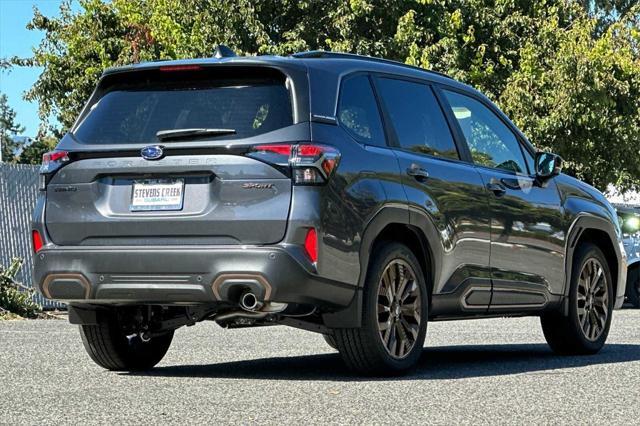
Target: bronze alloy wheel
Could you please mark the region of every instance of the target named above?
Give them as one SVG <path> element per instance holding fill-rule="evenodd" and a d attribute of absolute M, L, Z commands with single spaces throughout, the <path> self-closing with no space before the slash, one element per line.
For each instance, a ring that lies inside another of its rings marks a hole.
<path fill-rule="evenodd" d="M 421 299 L 420 288 L 416 281 L 416 274 L 408 263 L 400 259 L 394 259 L 386 266 L 378 285 L 378 301 L 377 310 L 379 335 L 388 353 L 396 359 L 401 359 L 407 356 L 414 346 L 419 333 L 421 320 Z"/>
<path fill-rule="evenodd" d="M 577 309 L 579 322 L 585 337 L 591 341 L 595 341 L 601 336 L 605 329 L 609 315 L 609 299 L 607 280 L 603 267 L 598 259 L 594 258 L 589 258 L 585 263 L 580 274 L 577 291 Z"/>

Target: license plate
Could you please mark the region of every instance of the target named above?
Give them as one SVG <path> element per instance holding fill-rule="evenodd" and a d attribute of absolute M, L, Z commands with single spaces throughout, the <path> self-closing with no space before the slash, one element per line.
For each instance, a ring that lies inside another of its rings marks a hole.
<path fill-rule="evenodd" d="M 184 179 L 150 179 L 134 181 L 132 191 L 132 197 L 130 207 L 130 211 L 151 211 L 160 210 L 164 211 L 173 210 L 181 210 L 183 206 L 184 190 Z"/>

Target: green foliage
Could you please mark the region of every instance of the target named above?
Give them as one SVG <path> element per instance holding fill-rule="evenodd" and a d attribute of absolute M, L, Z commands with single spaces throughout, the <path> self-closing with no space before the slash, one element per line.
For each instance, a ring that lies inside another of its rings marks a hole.
<path fill-rule="evenodd" d="M 21 164 L 26 164 L 37 165 L 41 164 L 43 154 L 53 150 L 57 143 L 57 139 L 49 135 L 40 134 L 34 141 L 23 149 L 16 161 Z"/>
<path fill-rule="evenodd" d="M 534 37 L 520 49 L 521 66 L 510 75 L 499 102 L 505 111 L 540 148 L 555 151 L 566 159 L 570 172 L 602 189 L 610 182 L 621 188 L 638 187 L 640 179 L 640 83 L 640 56 L 638 52 L 640 8 L 636 7 L 631 14 L 612 24 L 597 39 L 592 36 L 598 30 L 599 21 L 583 13 L 578 15 L 569 28 L 558 28 L 558 21 L 546 21 Z"/>
<path fill-rule="evenodd" d="M 300 50 L 322 49 L 380 56 L 441 71 L 477 87 L 507 111 L 539 147 L 556 151 L 569 160 L 570 171 L 603 189 L 609 183 L 617 183 L 622 189 L 639 186 L 638 145 L 638 104 L 640 57 L 639 7 L 636 0 L 256 0 L 80 0 L 80 10 L 74 13 L 65 1 L 57 18 L 44 17 L 37 9 L 28 28 L 45 32 L 43 41 L 34 50 L 34 58 L 12 58 L 13 64 L 42 66 L 45 70 L 25 98 L 38 102 L 41 119 L 48 124 L 54 116 L 61 125 L 53 129 L 58 137 L 71 126 L 104 68 L 143 61 L 210 56 L 216 44 L 225 43 L 241 54 L 288 54 Z"/>
<path fill-rule="evenodd" d="M 2 151 L 1 154 L 2 161 L 7 162 L 14 161 L 15 159 L 14 153 L 18 145 L 14 140 L 13 137 L 25 130 L 15 121 L 16 113 L 8 104 L 8 100 L 6 95 L 0 92 L 0 143 Z"/>
<path fill-rule="evenodd" d="M 32 299 L 34 292 L 15 282 L 15 277 L 22 265 L 22 259 L 14 258 L 8 268 L 0 265 L 0 308 L 21 317 L 32 318 L 36 318 L 42 310 L 41 306 L 34 302 Z"/>

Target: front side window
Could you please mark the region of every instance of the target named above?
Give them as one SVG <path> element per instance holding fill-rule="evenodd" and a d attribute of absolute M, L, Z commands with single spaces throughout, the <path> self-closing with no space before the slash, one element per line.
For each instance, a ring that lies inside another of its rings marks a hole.
<path fill-rule="evenodd" d="M 357 140 L 363 143 L 382 146 L 386 144 L 383 128 L 376 100 L 373 93 L 369 78 L 365 75 L 357 75 L 343 80 L 341 91 L 337 117 L 342 126 Z"/>
<path fill-rule="evenodd" d="M 444 91 L 453 113 L 459 124 L 471 152 L 473 161 L 477 164 L 488 167 L 501 169 L 519 173 L 527 173 L 527 168 L 520 145 L 515 135 L 500 119 L 496 114 L 480 102 L 470 97 L 451 91 Z"/>
<path fill-rule="evenodd" d="M 389 78 L 379 78 L 378 83 L 379 89 L 397 136 L 398 142 L 401 148 L 418 153 L 426 154 L 434 156 L 458 159 L 458 153 L 451 133 L 443 113 L 431 87 L 424 84 Z"/>

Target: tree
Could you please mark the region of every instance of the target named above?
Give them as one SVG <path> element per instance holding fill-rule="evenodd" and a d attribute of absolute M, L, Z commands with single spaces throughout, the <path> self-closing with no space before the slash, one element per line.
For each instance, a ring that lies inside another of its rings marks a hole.
<path fill-rule="evenodd" d="M 256 2 L 248 0 L 116 0 L 106 3 L 99 0 L 80 0 L 81 10 L 74 13 L 66 2 L 61 6 L 59 18 L 46 18 L 37 9 L 28 28 L 45 32 L 44 40 L 34 51 L 34 57 L 21 60 L 14 58 L 15 64 L 44 66 L 44 71 L 25 98 L 39 102 L 41 119 L 45 122 L 54 115 L 62 125 L 59 133 L 70 127 L 104 68 L 143 61 L 210 56 L 217 43 L 227 44 L 241 54 L 287 54 L 303 50 L 322 49 L 380 56 L 436 69 L 473 84 L 496 99 L 506 79 L 516 65 L 519 40 L 528 38 L 541 21 L 559 10 L 544 6 L 555 1 L 509 1 L 496 9 L 490 0 L 435 0 L 412 2 L 401 0 L 354 0 L 347 2 L 336 0 L 321 1 L 267 0 Z"/>
<path fill-rule="evenodd" d="M 640 182 L 640 80 L 640 66 L 638 21 L 640 9 L 636 7 L 635 12 L 612 24 L 597 39 L 592 36 L 599 26 L 599 19 L 582 14 L 567 28 L 558 28 L 558 22 L 547 20 L 532 39 L 520 49 L 521 66 L 509 77 L 504 91 L 499 100 L 502 107 L 539 147 L 557 152 L 567 160 L 568 171 L 604 190 L 610 182 L 621 188 L 638 187 Z"/>
<path fill-rule="evenodd" d="M 18 144 L 14 141 L 14 137 L 19 133 L 24 132 L 24 127 L 21 126 L 15 121 L 16 113 L 9 105 L 7 96 L 0 92 L 0 139 L 1 151 L 0 160 L 7 162 L 14 161 L 15 157 L 14 152 L 18 148 Z"/>
<path fill-rule="evenodd" d="M 111 0 L 80 0 L 80 10 L 74 13 L 65 1 L 58 18 L 48 18 L 36 10 L 28 28 L 44 31 L 44 40 L 34 50 L 34 58 L 12 58 L 13 64 L 42 66 L 45 70 L 25 98 L 39 102 L 40 115 L 45 125 L 55 116 L 61 126 L 48 126 L 58 137 L 71 126 L 104 68 L 143 61 L 210 56 L 216 44 L 225 43 L 241 54 L 288 54 L 300 50 L 322 49 L 380 56 L 444 72 L 481 90 L 508 112 L 540 147 L 559 152 L 570 161 L 570 170 L 603 189 L 611 181 L 626 188 L 640 185 L 640 171 L 630 163 L 637 157 L 637 108 L 632 98 L 640 89 L 637 71 L 640 67 L 639 7 L 634 0 L 325 0 Z M 606 100 L 605 113 L 595 121 L 584 119 L 601 111 Z M 570 101 L 577 102 L 575 110 L 570 110 Z M 607 54 L 613 58 L 610 65 L 606 61 Z M 609 157 L 608 148 L 616 152 Z M 620 163 L 607 163 L 608 158 Z"/>
<path fill-rule="evenodd" d="M 4 71 L 5 70 L 9 70 L 11 67 L 11 61 L 8 59 L 4 58 L 0 58 L 0 72 Z"/>
<path fill-rule="evenodd" d="M 43 154 L 53 150 L 57 143 L 57 139 L 51 135 L 48 135 L 41 132 L 35 139 L 35 140 L 28 145 L 24 147 L 17 161 L 19 164 L 28 164 L 37 165 L 41 164 Z"/>

